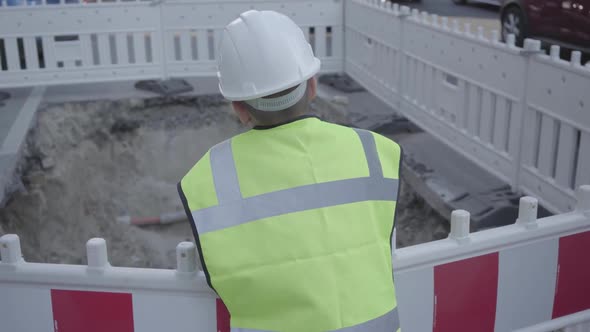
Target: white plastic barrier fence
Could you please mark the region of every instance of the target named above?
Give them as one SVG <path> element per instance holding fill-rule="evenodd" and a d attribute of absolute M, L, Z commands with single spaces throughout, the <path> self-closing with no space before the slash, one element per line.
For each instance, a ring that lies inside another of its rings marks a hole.
<path fill-rule="evenodd" d="M 491 230 L 469 234 L 469 214 L 465 211 L 453 211 L 451 223 L 451 233 L 448 239 L 397 250 L 394 257 L 394 272 L 402 328 L 408 331 L 512 331 L 523 328 L 523 331 L 553 331 L 555 327 L 573 331 L 579 328 L 590 331 L 590 259 L 587 254 L 590 250 L 590 185 L 579 190 L 577 207 L 575 212 L 537 220 L 537 200 L 530 197 L 521 198 L 518 219 L 515 224 Z"/>
<path fill-rule="evenodd" d="M 574 204 L 574 188 L 590 181 L 590 65 L 582 68 L 579 52 L 573 52 L 570 63 L 559 59 L 559 47 L 553 45 L 550 56 L 541 51 L 539 41 L 527 39 L 523 49 L 516 47 L 512 36 L 506 43 L 499 42 L 497 31 L 487 36 L 480 26 L 475 33 L 469 24 L 462 26 L 455 20 L 449 23 L 448 18 L 393 5 L 389 2 L 366 0 L 345 1 L 345 71 L 373 93 L 414 122 L 479 165 L 512 185 L 513 189 L 523 191 L 539 198 L 545 207 L 554 212 L 570 211 Z"/>
<path fill-rule="evenodd" d="M 2 259 L 0 263 L 0 330 L 4 332 L 88 332 L 109 331 L 118 332 L 195 331 L 212 332 L 218 330 L 216 296 L 207 285 L 203 273 L 197 271 L 195 246 L 191 243 L 180 243 L 177 248 L 177 270 L 167 270 L 127 268 L 109 266 L 105 240 L 97 238 L 89 240 L 87 244 L 88 266 L 25 263 L 21 256 L 19 240 L 16 235 L 4 235 L 0 240 Z M 219 326 L 223 326 L 223 319 L 220 319 Z"/>
<path fill-rule="evenodd" d="M 576 211 L 537 220 L 537 200 L 530 197 L 521 198 L 519 217 L 514 225 L 469 234 L 469 214 L 465 211 L 455 211 L 452 217 L 451 234 L 447 239 L 401 249 L 394 249 L 393 265 L 402 330 L 414 332 L 439 331 L 460 331 L 501 332 L 519 330 L 530 332 L 548 332 L 561 327 L 567 332 L 589 331 L 590 324 L 590 186 L 580 187 Z M 88 266 L 83 266 L 28 263 L 22 260 L 18 236 L 6 235 L 0 238 L 0 329 L 9 332 L 41 332 L 45 331 L 72 332 L 82 331 L 151 332 L 170 330 L 215 331 L 228 332 L 228 314 L 208 288 L 202 272 L 197 272 L 195 245 L 181 242 L 177 248 L 177 270 L 121 268 L 109 266 L 105 240 L 92 238 L 87 244 Z"/>
<path fill-rule="evenodd" d="M 179 0 L 159 1 L 97 1 L 54 4 L 39 0 L 38 5 L 0 6 L 0 87 L 10 87 L 156 78 L 196 76 L 212 76 L 216 74 L 215 55 L 222 28 L 241 13 L 249 9 L 266 9 L 279 11 L 289 16 L 301 26 L 316 53 L 322 60 L 324 72 L 343 72 L 343 6 L 340 0 L 321 0 L 307 1 L 285 0 L 250 1 L 246 0 L 220 1 L 205 0 L 183 1 Z"/>

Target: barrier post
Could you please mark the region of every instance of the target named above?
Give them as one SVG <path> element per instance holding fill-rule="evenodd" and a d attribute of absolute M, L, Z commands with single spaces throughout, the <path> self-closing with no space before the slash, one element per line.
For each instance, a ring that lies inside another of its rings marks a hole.
<path fill-rule="evenodd" d="M 176 250 L 177 272 L 186 273 L 192 273 L 197 271 L 197 264 L 196 249 L 195 245 L 191 242 L 182 242 L 177 245 Z"/>
<path fill-rule="evenodd" d="M 399 100 L 398 107 L 400 110 L 403 106 L 403 102 L 405 94 L 407 78 L 405 77 L 406 69 L 404 66 L 405 55 L 404 46 L 404 38 L 405 22 L 406 18 L 411 16 L 412 14 L 410 7 L 406 6 L 400 6 L 398 5 L 396 12 L 398 16 L 400 24 L 400 31 L 398 32 L 399 40 L 399 45 L 397 61 L 396 67 L 398 79 L 397 85 Z"/>
<path fill-rule="evenodd" d="M 92 238 L 86 243 L 87 255 L 88 267 L 94 269 L 100 269 L 111 266 L 108 259 L 106 241 L 102 238 Z"/>
<path fill-rule="evenodd" d="M 560 60 L 560 46 L 556 45 L 552 45 L 550 49 L 550 56 L 552 60 L 556 61 Z"/>
<path fill-rule="evenodd" d="M 511 186 L 513 192 L 518 192 L 521 188 L 521 178 L 523 167 L 523 151 L 527 148 L 533 148 L 531 147 L 525 146 L 525 131 L 533 126 L 525 125 L 526 117 L 528 110 L 528 91 L 531 57 L 544 52 L 541 49 L 541 42 L 538 40 L 526 38 L 524 42 L 523 48 L 520 53 L 524 58 L 524 74 L 522 78 L 523 89 L 520 100 L 520 110 L 521 114 L 518 118 L 519 123 L 515 125 L 519 128 L 524 128 L 520 132 L 518 140 L 517 151 L 514 160 L 514 171 Z M 514 47 L 515 38 L 512 34 L 508 36 L 507 47 Z"/>
<path fill-rule="evenodd" d="M 582 66 L 581 61 L 581 52 L 579 51 L 573 51 L 571 54 L 570 62 L 572 66 L 576 67 L 580 67 Z"/>
<path fill-rule="evenodd" d="M 451 215 L 451 231 L 448 237 L 455 240 L 461 244 L 469 242 L 470 224 L 470 213 L 464 210 L 454 210 Z"/>
<path fill-rule="evenodd" d="M 0 253 L 1 263 L 6 264 L 16 264 L 24 261 L 22 254 L 19 237 L 14 234 L 8 234 L 0 237 Z"/>
<path fill-rule="evenodd" d="M 463 24 L 464 28 L 464 34 L 469 37 L 472 37 L 473 35 L 471 29 L 471 23 L 465 23 Z"/>
<path fill-rule="evenodd" d="M 478 39 L 482 40 L 487 41 L 487 39 L 485 35 L 484 28 L 482 26 L 478 26 L 477 29 L 477 35 Z"/>
<path fill-rule="evenodd" d="M 160 35 L 158 41 L 160 44 L 160 58 L 162 71 L 162 75 L 161 79 L 166 81 L 169 77 L 168 68 L 168 61 L 166 49 L 166 38 L 168 37 L 166 33 L 166 28 L 164 25 L 164 0 L 154 0 L 150 5 L 159 7 L 159 15 L 158 30 Z"/>
<path fill-rule="evenodd" d="M 442 18 L 441 16 L 441 27 L 446 31 L 450 31 L 450 29 L 448 23 L 448 17 L 443 16 Z"/>
<path fill-rule="evenodd" d="M 580 186 L 577 192 L 577 200 L 576 211 L 582 212 L 583 211 L 589 214 L 590 214 L 590 185 L 584 185 Z"/>
<path fill-rule="evenodd" d="M 491 33 L 492 35 L 491 40 L 492 38 L 492 43 L 496 44 L 500 43 L 499 31 L 497 30 L 492 30 Z"/>
<path fill-rule="evenodd" d="M 537 222 L 538 200 L 532 197 L 527 196 L 521 198 L 519 203 L 519 207 L 518 218 L 516 223 L 525 227 L 526 228 L 533 228 L 537 226 L 536 220 Z"/>

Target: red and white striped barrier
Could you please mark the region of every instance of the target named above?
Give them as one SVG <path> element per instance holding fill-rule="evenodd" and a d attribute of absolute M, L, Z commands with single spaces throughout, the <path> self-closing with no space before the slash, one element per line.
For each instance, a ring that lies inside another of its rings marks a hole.
<path fill-rule="evenodd" d="M 16 235 L 4 235 L 0 240 L 2 259 L 0 266 L 0 332 L 41 332 L 45 331 L 64 332 L 117 332 L 182 330 L 207 332 L 222 331 L 227 322 L 223 310 L 219 311 L 221 318 L 217 324 L 218 306 L 216 296 L 207 286 L 203 273 L 197 271 L 195 245 L 184 241 L 177 246 L 177 270 L 123 268 L 110 266 L 104 239 L 90 239 L 87 244 L 88 266 L 25 263 L 21 256 L 19 240 Z"/>
<path fill-rule="evenodd" d="M 437 331 L 496 331 L 547 332 L 562 328 L 569 332 L 590 331 L 590 185 L 579 189 L 577 211 L 536 220 L 537 201 L 529 197 L 522 198 L 517 224 L 490 230 L 469 234 L 469 213 L 455 210 L 452 218 L 451 233 L 448 239 L 395 250 L 393 264 L 402 330 L 408 332 Z M 22 258 L 19 241 L 17 235 L 5 235 L 0 238 L 0 331 L 13 332 L 43 331 L 66 332 L 88 331 L 145 332 L 172 330 L 214 331 L 229 332 L 229 314 L 206 284 L 203 273 L 197 271 L 195 246 L 191 243 L 180 243 L 177 248 L 177 270 L 167 270 L 112 267 L 109 263 L 105 240 L 92 238 L 87 244 L 88 266 L 27 263 Z"/>
<path fill-rule="evenodd" d="M 579 203 L 575 212 L 537 220 L 537 200 L 529 197 L 522 198 L 520 202 L 519 217 L 516 224 L 469 235 L 469 214 L 464 211 L 453 211 L 451 233 L 448 239 L 395 251 L 394 264 L 395 277 L 402 331 L 509 331 L 539 325 L 530 331 L 553 331 L 541 324 L 590 309 L 590 186 L 581 187 L 578 195 Z M 590 331 L 590 312 L 580 313 L 574 324 L 587 321 L 583 331 Z M 562 324 L 568 324 L 568 319 L 561 319 Z"/>

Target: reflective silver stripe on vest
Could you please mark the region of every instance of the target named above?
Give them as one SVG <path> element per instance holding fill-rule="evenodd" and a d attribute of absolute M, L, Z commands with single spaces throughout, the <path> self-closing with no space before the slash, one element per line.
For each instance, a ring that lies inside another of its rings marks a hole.
<path fill-rule="evenodd" d="M 211 150 L 210 161 L 215 188 L 219 205 L 227 204 L 233 201 L 238 201 L 242 199 L 237 172 L 233 156 L 231 144 L 231 140 L 227 140 L 217 145 Z"/>
<path fill-rule="evenodd" d="M 285 214 L 338 205 L 371 200 L 395 201 L 397 197 L 398 180 L 388 179 L 357 178 L 344 180 L 308 185 L 282 190 L 251 197 L 228 204 L 210 207 L 193 212 L 193 217 L 197 224 L 199 233 L 203 234 L 257 220 Z"/>
<path fill-rule="evenodd" d="M 370 131 L 358 129 L 354 129 L 358 134 L 362 144 L 365 154 L 368 165 L 370 177 L 377 178 L 383 178 L 383 174 L 380 160 L 378 154 L 373 134 Z"/>
<path fill-rule="evenodd" d="M 242 198 L 234 160 L 231 147 L 231 139 L 219 144 L 211 150 L 210 157 L 214 183 L 219 204 L 215 206 L 191 212 L 199 233 L 203 234 L 243 224 L 249 222 L 284 214 L 364 201 L 397 201 L 398 180 L 384 178 L 373 135 L 368 131 L 355 129 L 360 137 L 369 169 L 370 177 L 348 179 L 307 185 L 286 189 L 246 198 Z"/>
<path fill-rule="evenodd" d="M 400 322 L 397 308 L 396 308 L 382 316 L 376 318 L 364 323 L 331 331 L 332 332 L 396 332 L 400 327 Z M 261 330 L 240 328 L 232 327 L 230 332 L 270 332 L 266 330 Z"/>

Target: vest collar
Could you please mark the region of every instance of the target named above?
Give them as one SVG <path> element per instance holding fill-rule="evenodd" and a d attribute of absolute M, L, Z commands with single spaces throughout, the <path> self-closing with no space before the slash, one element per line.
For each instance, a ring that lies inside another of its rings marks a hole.
<path fill-rule="evenodd" d="M 258 130 L 263 130 L 272 129 L 278 127 L 295 122 L 301 120 L 309 118 L 315 118 L 320 119 L 317 115 L 309 114 L 305 114 L 307 115 L 302 115 L 289 120 L 285 122 L 279 123 L 277 124 L 264 126 L 260 125 L 254 127 L 251 129 Z"/>

